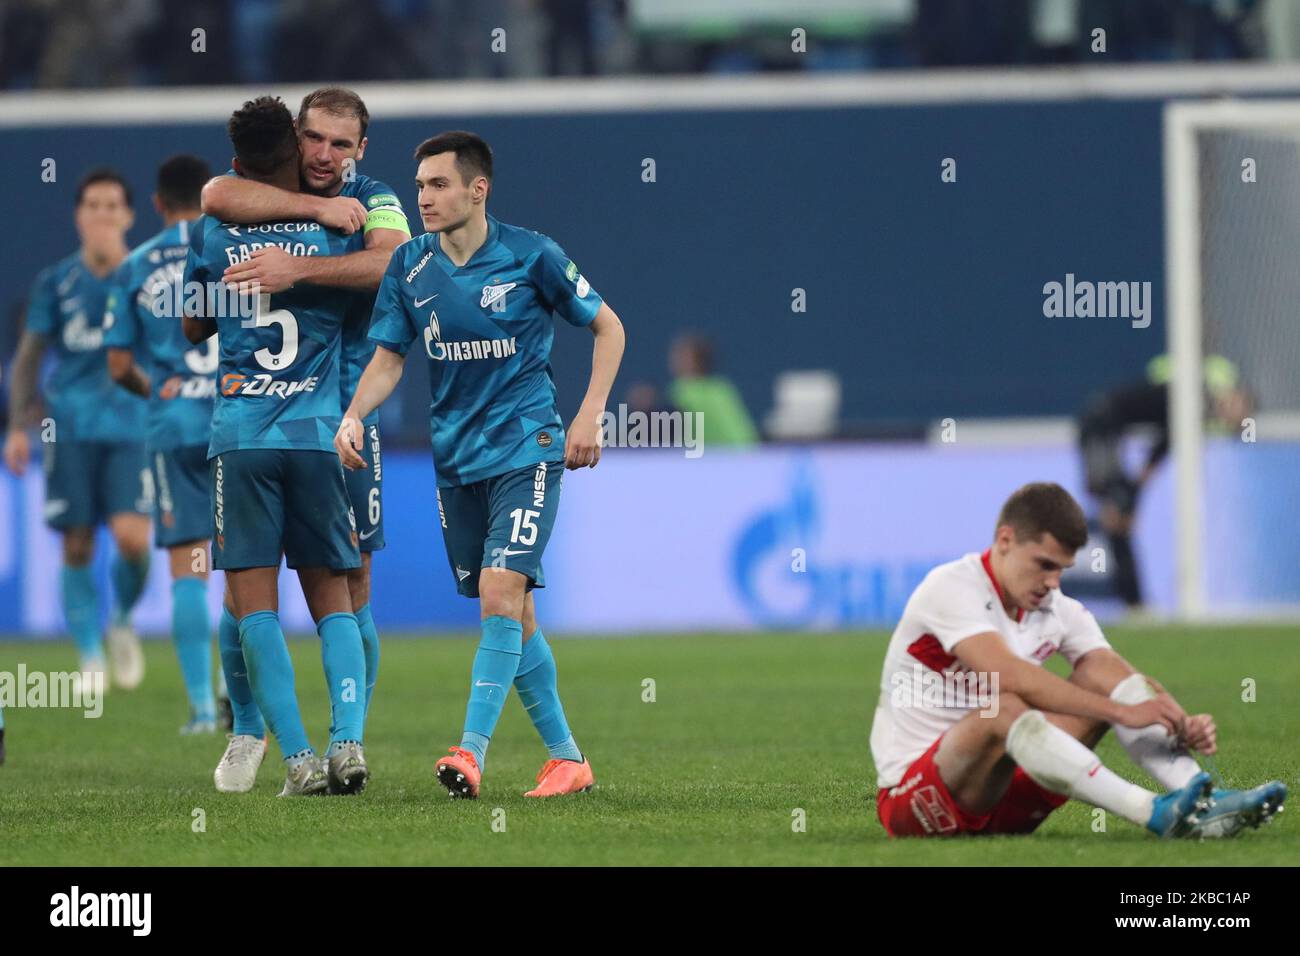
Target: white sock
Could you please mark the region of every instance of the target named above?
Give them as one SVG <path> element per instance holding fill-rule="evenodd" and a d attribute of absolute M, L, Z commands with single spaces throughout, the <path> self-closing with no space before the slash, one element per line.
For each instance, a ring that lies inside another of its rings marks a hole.
<path fill-rule="evenodd" d="M 1069 796 L 1118 815 L 1140 826 L 1145 826 L 1150 821 L 1156 794 L 1124 780 L 1106 768 L 1089 748 L 1060 728 L 1050 723 L 1040 710 L 1028 710 L 1014 721 L 1008 732 L 1006 742 L 1007 753 L 1039 785 L 1051 791 Z"/>
<path fill-rule="evenodd" d="M 1156 725 L 1138 729 L 1115 726 L 1114 730 L 1117 738 L 1132 760 L 1170 791 L 1182 788 L 1200 771 L 1199 765 L 1185 748 L 1177 745 L 1176 738 L 1170 737 L 1162 725 Z M 1155 698 L 1155 693 L 1142 675 L 1134 673 L 1118 684 L 1110 694 L 1111 700 L 1132 706 Z"/>

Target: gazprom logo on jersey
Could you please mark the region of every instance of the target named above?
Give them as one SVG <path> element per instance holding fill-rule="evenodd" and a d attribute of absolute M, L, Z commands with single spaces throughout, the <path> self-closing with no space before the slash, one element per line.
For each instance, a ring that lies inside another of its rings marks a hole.
<path fill-rule="evenodd" d="M 258 396 L 262 395 L 286 399 L 300 392 L 313 392 L 318 384 L 318 376 L 312 376 L 302 380 L 294 381 L 275 380 L 268 373 L 260 373 L 250 376 L 240 373 L 231 372 L 221 376 L 221 392 L 223 396 Z"/>
<path fill-rule="evenodd" d="M 516 338 L 513 336 L 507 339 L 478 339 L 466 341 L 442 342 L 440 334 L 440 326 L 436 312 L 431 312 L 429 322 L 423 334 L 426 352 L 432 361 L 464 361 L 486 359 L 497 359 L 513 356 L 516 352 Z"/>
<path fill-rule="evenodd" d="M 105 327 L 91 326 L 84 312 L 79 312 L 63 326 L 61 337 L 65 348 L 70 352 L 94 351 L 102 347 Z"/>

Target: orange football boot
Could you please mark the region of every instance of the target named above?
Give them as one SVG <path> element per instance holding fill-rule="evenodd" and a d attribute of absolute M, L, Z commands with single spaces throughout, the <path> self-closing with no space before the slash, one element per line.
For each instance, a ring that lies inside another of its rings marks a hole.
<path fill-rule="evenodd" d="M 581 763 L 570 760 L 558 759 L 550 759 L 543 766 L 536 778 L 538 787 L 524 794 L 527 797 L 549 797 L 589 791 L 594 784 L 594 776 L 589 763 L 585 757 Z"/>
<path fill-rule="evenodd" d="M 450 797 L 478 798 L 481 773 L 473 753 L 458 746 L 452 746 L 448 751 L 450 756 L 441 758 L 435 763 L 437 779 L 448 789 Z"/>

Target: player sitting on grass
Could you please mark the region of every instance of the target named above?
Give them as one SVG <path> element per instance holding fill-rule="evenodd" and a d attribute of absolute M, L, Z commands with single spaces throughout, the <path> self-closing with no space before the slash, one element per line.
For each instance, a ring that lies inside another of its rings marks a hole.
<path fill-rule="evenodd" d="M 1216 790 L 1189 751 L 1214 754 L 1217 728 L 1209 714 L 1190 716 L 1158 683 L 1138 673 L 1111 648 L 1090 612 L 1058 590 L 1061 576 L 1087 538 L 1085 515 L 1059 484 L 1034 483 L 1015 491 L 1001 510 L 991 548 L 933 569 L 911 596 L 887 649 L 870 743 L 878 776 L 877 812 L 889 836 L 1032 833 L 1052 810 L 1073 798 L 1118 815 L 1161 836 L 1229 836 L 1265 821 L 1281 809 L 1287 787 L 1275 781 L 1249 791 Z M 1168 791 L 1161 795 L 1126 781 L 1102 765 L 1092 750 L 1111 726 L 1128 755 Z M 1042 661 L 1060 651 L 1073 667 L 1068 681 L 1042 668 Z"/>
<path fill-rule="evenodd" d="M 214 321 L 206 309 L 184 318 L 185 337 L 196 343 L 219 330 L 220 361 L 209 452 L 215 567 L 225 570 L 247 673 L 226 672 L 233 702 L 242 697 L 239 681 L 246 678 L 259 710 L 280 745 L 288 773 L 281 796 L 360 792 L 369 776 L 362 749 L 366 671 L 360 632 L 352 608 L 345 572 L 360 566 L 357 536 L 341 468 L 332 452 L 331 437 L 339 422 L 339 352 L 342 327 L 351 310 L 367 305 L 362 294 L 308 285 L 269 295 L 240 286 L 240 309 L 222 309 Z M 225 297 L 221 277 L 227 267 L 269 243 L 287 246 L 293 255 L 336 255 L 362 248 L 362 236 L 346 239 L 310 221 L 281 221 L 237 226 L 205 217 L 195 225 L 186 272 L 186 289 L 203 288 L 219 303 Z M 293 668 L 278 617 L 278 571 L 282 554 L 297 572 L 308 607 L 317 625 L 331 705 L 331 739 L 326 769 L 310 747 L 296 699 Z M 291 115 L 280 100 L 262 96 L 233 113 L 229 125 L 237 172 L 288 189 L 298 188 L 299 152 Z M 260 757 L 256 743 L 247 740 L 246 763 L 254 774 Z M 242 779 L 251 788 L 252 774 Z"/>
<path fill-rule="evenodd" d="M 461 742 L 436 762 L 435 773 L 452 796 L 477 797 L 488 744 L 513 684 L 550 754 L 527 797 L 548 797 L 590 789 L 594 780 L 591 767 L 571 736 L 557 690 L 555 661 L 537 624 L 531 588 L 545 586 L 541 558 L 553 528 L 564 468 L 595 467 L 600 455 L 600 421 L 623 351 L 624 336 L 619 319 L 552 239 L 496 220 L 485 212 L 492 181 L 492 155 L 487 143 L 473 133 L 453 131 L 429 139 L 416 150 L 418 206 L 427 233 L 404 244 L 394 253 L 378 295 L 369 339 L 378 344 L 336 435 L 335 447 L 348 469 L 365 467 L 363 421 L 397 386 L 410 345 L 418 342 L 430 363 L 431 431 L 439 510 L 448 560 L 460 594 L 481 600 L 482 635 L 472 668 L 470 694 Z M 558 410 L 548 361 L 554 334 L 553 314 L 594 333 L 593 367 L 587 393 L 566 437 Z"/>

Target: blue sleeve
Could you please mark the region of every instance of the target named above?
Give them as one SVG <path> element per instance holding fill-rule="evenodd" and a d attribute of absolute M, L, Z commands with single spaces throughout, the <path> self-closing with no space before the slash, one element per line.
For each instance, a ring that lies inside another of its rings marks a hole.
<path fill-rule="evenodd" d="M 408 312 L 401 291 L 405 257 L 395 253 L 391 258 L 376 296 L 368 339 L 373 342 L 405 357 L 410 346 L 419 334 L 419 329 Z"/>
<path fill-rule="evenodd" d="M 183 276 L 182 301 L 186 306 L 195 299 L 194 293 L 196 289 L 195 282 L 203 289 L 198 300 L 207 303 L 209 299 L 206 288 L 209 272 L 203 258 L 204 237 L 205 231 L 201 222 L 196 224 L 191 233 L 188 253 Z"/>
<path fill-rule="evenodd" d="M 25 330 L 53 338 L 57 329 L 57 308 L 54 269 L 50 267 L 39 273 L 33 286 L 28 305 Z"/>
<path fill-rule="evenodd" d="M 542 244 L 532 271 L 541 298 L 553 312 L 557 313 L 569 323 L 578 327 L 588 326 L 594 319 L 603 301 L 557 243 L 542 235 Z"/>
<path fill-rule="evenodd" d="M 140 325 L 134 301 L 134 294 L 131 289 L 129 261 L 118 268 L 112 277 L 106 301 L 103 323 L 105 346 L 113 348 L 132 348 L 140 338 Z"/>

